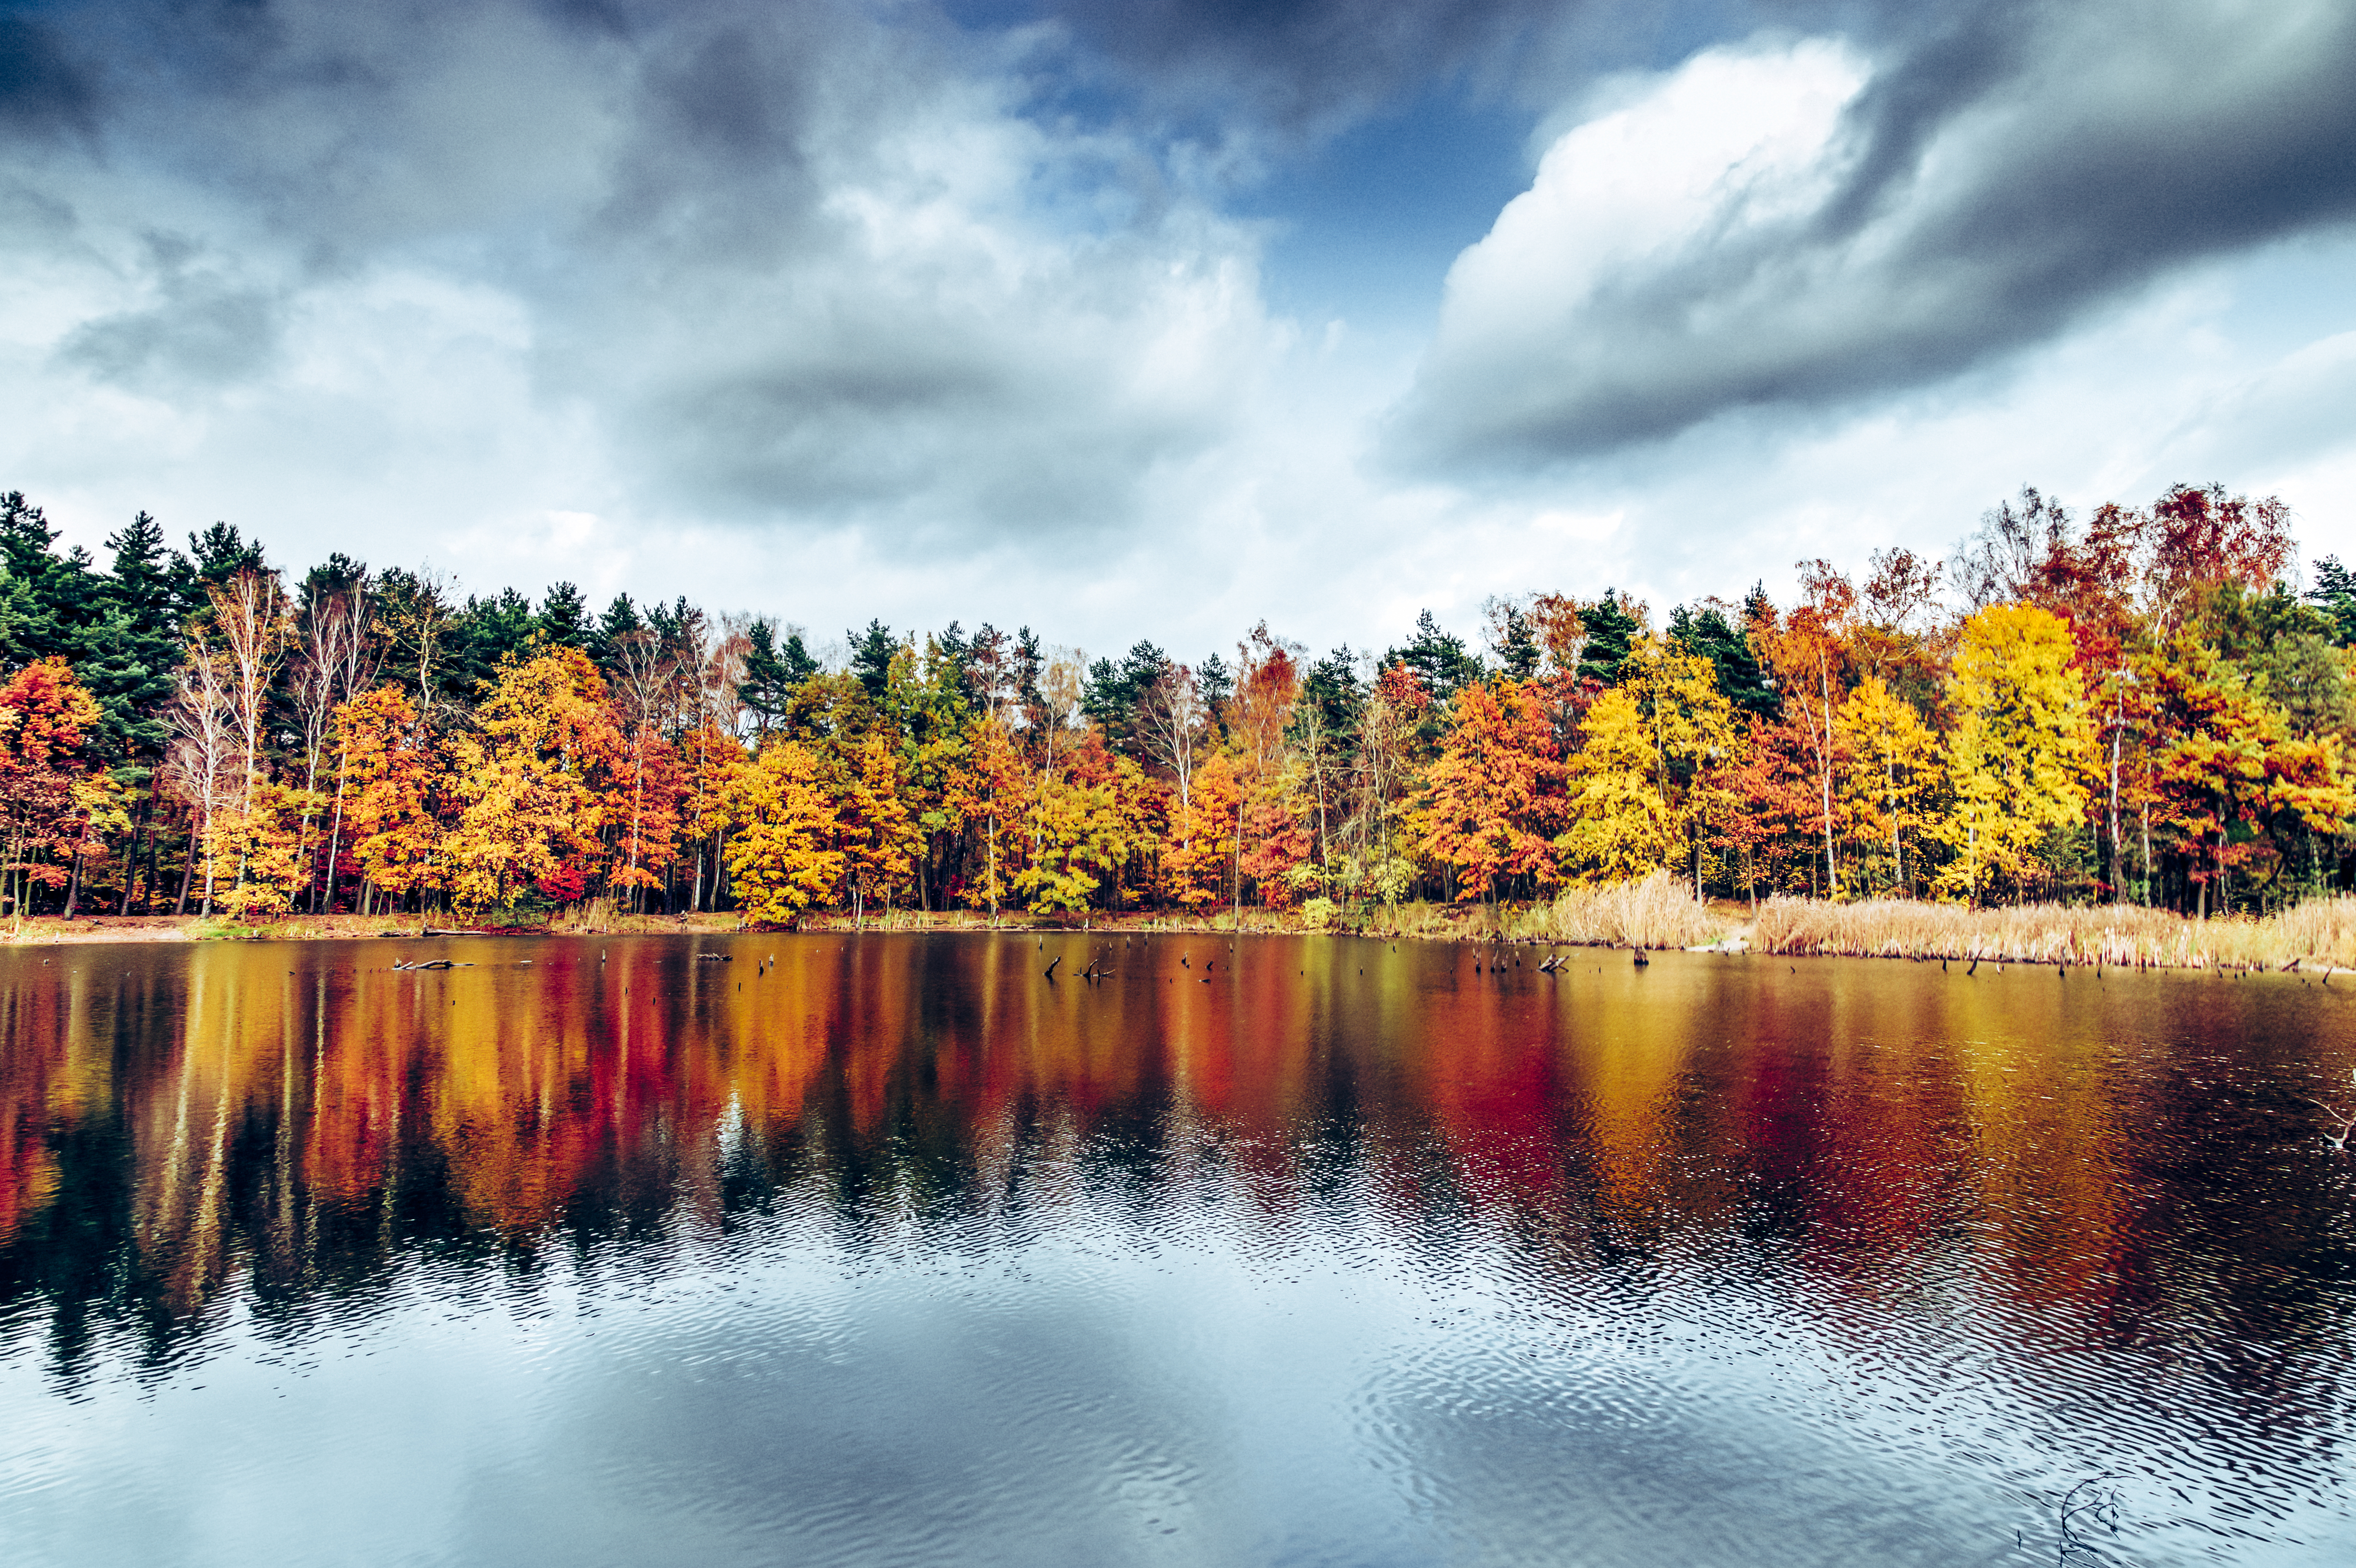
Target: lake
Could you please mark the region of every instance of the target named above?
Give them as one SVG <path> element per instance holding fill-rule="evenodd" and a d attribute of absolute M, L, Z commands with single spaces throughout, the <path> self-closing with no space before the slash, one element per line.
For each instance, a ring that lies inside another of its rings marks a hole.
<path fill-rule="evenodd" d="M 2355 1562 L 2356 1158 L 2327 1144 L 2325 1104 L 2356 1110 L 2356 983 L 1879 962 L 1577 950 L 1556 976 L 1522 950 L 1314 938 L 1119 937 L 1070 933 L 67 946 L 0 950 L 0 1559 L 13 1564 L 2050 1564 L 2064 1560 L 2062 1507 L 2104 1563 Z"/>

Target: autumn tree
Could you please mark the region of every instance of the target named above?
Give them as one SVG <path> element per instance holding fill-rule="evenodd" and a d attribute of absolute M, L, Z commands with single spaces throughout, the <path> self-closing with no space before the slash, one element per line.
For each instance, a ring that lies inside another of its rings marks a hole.
<path fill-rule="evenodd" d="M 979 824 L 982 843 L 981 876 L 968 881 L 965 896 L 969 905 L 988 908 L 995 923 L 1012 872 L 1007 863 L 1005 829 L 1011 814 L 1019 820 L 1029 779 L 1026 764 L 1005 721 L 993 711 L 975 720 L 970 732 L 969 771 L 960 777 L 959 788 L 966 792 L 955 806 L 963 819 Z"/>
<path fill-rule="evenodd" d="M 724 795 L 732 828 L 727 853 L 731 880 L 746 919 L 762 924 L 791 924 L 811 906 L 831 902 L 842 882 L 848 859 L 837 846 L 838 815 L 824 785 L 822 763 L 809 748 L 794 741 L 772 737 L 751 763 L 729 782 Z"/>
<path fill-rule="evenodd" d="M 1562 768 L 1551 723 L 1525 686 L 1503 679 L 1462 687 L 1453 699 L 1440 755 L 1426 772 L 1422 808 L 1422 852 L 1457 872 L 1457 898 L 1495 897 L 1506 879 L 1539 877 L 1548 869 L 1549 844 L 1563 810 Z"/>
<path fill-rule="evenodd" d="M 1907 848 L 1934 821 L 1932 805 L 1941 762 L 1937 738 L 1912 704 L 1891 692 L 1878 676 L 1868 676 L 1849 696 L 1835 716 L 1844 752 L 1853 763 L 1842 774 L 1844 804 L 1863 851 L 1887 847 L 1889 869 L 1883 890 L 1894 892 L 1911 891 L 1913 880 Z"/>
<path fill-rule="evenodd" d="M 594 859 L 609 806 L 588 785 L 587 773 L 594 763 L 621 749 L 606 706 L 605 682 L 581 649 L 557 648 L 505 667 L 477 714 L 476 729 L 455 736 L 450 746 L 456 821 L 447 838 L 453 901 L 460 912 L 470 918 L 487 909 L 508 906 L 567 869 Z"/>
<path fill-rule="evenodd" d="M 1708 658 L 1687 652 L 1674 641 L 1647 635 L 1633 643 L 1619 665 L 1622 685 L 1638 707 L 1655 760 L 1657 793 L 1669 812 L 1669 826 L 1683 839 L 1689 877 L 1697 899 L 1701 898 L 1711 826 L 1727 806 L 1721 775 L 1740 749 L 1733 708 L 1720 688 L 1719 673 Z"/>
<path fill-rule="evenodd" d="M 434 807 L 441 780 L 439 758 L 414 701 L 398 686 L 385 684 L 348 701 L 337 709 L 333 739 L 348 777 L 348 817 L 353 853 L 362 879 L 356 904 L 362 914 L 387 899 L 395 904 L 412 894 L 444 887 L 444 830 Z"/>
<path fill-rule="evenodd" d="M 201 913 L 210 915 L 219 876 L 217 822 L 225 810 L 236 810 L 243 791 L 234 767 L 237 728 L 230 699 L 223 661 L 201 626 L 189 630 L 166 719 L 171 731 L 163 781 L 182 804 L 187 815 L 188 843 L 175 913 L 185 913 L 197 866 L 203 865 Z"/>
<path fill-rule="evenodd" d="M 209 589 L 211 623 L 220 651 L 220 685 L 232 730 L 237 775 L 235 789 L 212 814 L 209 847 L 210 862 L 233 869 L 227 888 L 215 887 L 215 900 L 241 914 L 271 914 L 286 911 L 308 877 L 301 851 L 305 825 L 318 803 L 308 790 L 276 786 L 263 742 L 274 677 L 293 638 L 292 614 L 276 572 L 255 562 L 241 565 L 223 582 Z"/>
<path fill-rule="evenodd" d="M 1347 810 L 1342 836 L 1344 849 L 1329 878 L 1338 891 L 1395 904 L 1412 890 L 1420 873 L 1412 853 L 1422 837 L 1416 817 L 1416 778 L 1432 702 L 1429 692 L 1405 664 L 1383 666 L 1359 714 L 1355 750 L 1344 790 Z"/>
<path fill-rule="evenodd" d="M 2077 824 L 2088 799 L 2087 777 L 2094 763 L 2092 708 L 2066 624 L 2049 612 L 2024 604 L 1996 604 L 1977 612 L 1963 626 L 1944 695 L 1954 720 L 1947 744 L 1948 782 L 1953 802 L 1940 835 L 1954 857 L 1936 880 L 1940 891 L 1975 901 L 2001 881 L 2020 885 L 2035 876 L 2034 853 L 2047 836 Z"/>
<path fill-rule="evenodd" d="M 2154 794 L 2163 824 L 2183 839 L 2201 916 L 2227 906 L 2226 880 L 2234 869 L 2264 857 L 2272 861 L 2266 880 L 2278 877 L 2299 835 L 2342 833 L 2356 807 L 2346 774 L 2344 743 L 2336 734 L 2297 735 L 2281 706 L 2270 700 L 2249 671 L 2193 637 L 2179 635 L 2164 656 L 2148 656 L 2142 666 L 2166 739 L 2154 758 Z"/>
<path fill-rule="evenodd" d="M 1840 896 L 1836 805 L 1839 739 L 1836 712 L 1845 691 L 1850 635 L 1858 598 L 1853 584 L 1826 560 L 1800 562 L 1803 599 L 1787 615 L 1778 618 L 1770 613 L 1751 628 L 1753 640 L 1762 645 L 1783 693 L 1783 711 L 1805 746 L 1815 775 L 1826 897 Z"/>
<path fill-rule="evenodd" d="M 1013 878 L 1013 889 L 1035 913 L 1078 912 L 1088 908 L 1091 898 L 1130 851 L 1131 837 L 1115 781 L 1108 777 L 1094 783 L 1049 773 L 1039 780 L 1032 805 L 1031 834 L 1035 848 L 1032 861 Z"/>
<path fill-rule="evenodd" d="M 64 658 L 53 656 L 25 666 L 0 690 L 0 822 L 5 834 L 5 894 L 8 908 L 20 918 L 27 911 L 28 891 L 32 886 L 64 887 L 70 875 L 70 860 L 83 851 L 96 815 L 112 806 L 104 773 L 86 748 L 102 716 L 97 700 L 77 681 Z"/>
<path fill-rule="evenodd" d="M 865 903 L 880 893 L 887 901 L 914 879 L 912 859 L 920 844 L 920 831 L 903 797 L 904 777 L 900 759 L 883 735 L 872 733 L 842 758 L 837 786 L 837 844 L 842 853 L 855 913 L 862 919 Z"/>
<path fill-rule="evenodd" d="M 1582 743 L 1567 762 L 1563 811 L 1567 823 L 1551 846 L 1563 880 L 1581 883 L 1640 879 L 1663 867 L 1677 848 L 1675 816 L 1659 785 L 1660 758 L 1635 696 L 1622 688 L 1601 695 L 1587 709 L 1582 726 Z"/>
<path fill-rule="evenodd" d="M 1226 727 L 1237 784 L 1242 793 L 1242 820 L 1235 841 L 1230 904 L 1238 921 L 1246 876 L 1243 861 L 1251 848 L 1266 848 L 1266 838 L 1290 822 L 1283 770 L 1288 750 L 1288 733 L 1303 679 L 1301 660 L 1306 649 L 1276 635 L 1262 621 L 1237 645 L 1238 665 L 1234 694 L 1227 704 Z"/>
<path fill-rule="evenodd" d="M 1224 901 L 1230 869 L 1238 863 L 1240 788 L 1230 757 L 1222 750 L 1212 752 L 1195 772 L 1186 799 L 1171 812 L 1161 856 L 1162 895 L 1188 912 L 1200 912 Z"/>

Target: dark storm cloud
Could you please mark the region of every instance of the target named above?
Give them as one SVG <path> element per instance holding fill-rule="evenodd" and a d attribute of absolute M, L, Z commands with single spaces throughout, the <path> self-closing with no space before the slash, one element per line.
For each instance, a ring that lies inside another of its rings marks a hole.
<path fill-rule="evenodd" d="M 98 108 L 97 86 L 90 72 L 74 59 L 62 38 L 49 27 L 26 16 L 0 15 L 0 145 L 7 139 L 46 137 L 72 133 L 87 133 L 92 126 Z"/>
<path fill-rule="evenodd" d="M 1670 435 L 1733 409 L 1839 405 L 1864 394 L 1926 386 L 2055 336 L 2181 265 L 2356 217 L 2356 13 L 2339 4 L 2247 8 L 2187 0 L 2169 6 L 2058 7 L 2005 4 L 1946 12 L 1933 35 L 1886 43 L 1824 158 L 1838 176 L 1804 211 L 1760 221 L 1731 201 L 1674 251 L 1631 255 L 1556 305 L 1511 322 L 1477 280 L 1516 272 L 1502 253 L 1460 268 L 1450 315 L 1392 432 L 1408 462 L 1450 467 L 1532 467 Z M 1542 276 L 1544 256 L 1522 256 L 1521 271 Z"/>

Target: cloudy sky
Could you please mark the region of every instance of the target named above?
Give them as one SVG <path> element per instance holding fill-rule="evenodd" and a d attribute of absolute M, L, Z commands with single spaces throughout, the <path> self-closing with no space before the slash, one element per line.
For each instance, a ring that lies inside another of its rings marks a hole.
<path fill-rule="evenodd" d="M 1391 0 L 684 4 L 657 0 L 0 0 L 0 488 L 21 488 L 89 546 L 144 507 L 178 533 L 227 518 L 297 568 L 338 549 L 379 564 L 431 565 L 475 592 L 573 578 L 600 600 L 625 587 L 810 624 L 1023 623 L 1099 652 L 1144 635 L 1198 655 L 1260 619 L 1318 645 L 1398 641 L 1424 605 L 1469 632 L 1488 594 L 1629 587 L 1659 607 L 1897 542 L 1939 555 L 2024 482 L 2084 506 L 2211 479 L 2291 503 L 2308 557 L 2356 549 L 2356 11 L 2342 0 Z"/>

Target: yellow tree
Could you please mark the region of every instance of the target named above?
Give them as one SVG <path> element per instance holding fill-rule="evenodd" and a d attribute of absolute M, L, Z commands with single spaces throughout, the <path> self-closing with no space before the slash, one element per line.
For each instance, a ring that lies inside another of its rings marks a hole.
<path fill-rule="evenodd" d="M 1615 688 L 1590 704 L 1582 725 L 1583 744 L 1567 762 L 1565 809 L 1569 824 L 1552 843 L 1563 879 L 1580 883 L 1636 880 L 1661 869 L 1676 847 L 1677 836 L 1674 815 L 1659 786 L 1659 755 L 1634 696 Z"/>
<path fill-rule="evenodd" d="M 291 787 L 262 776 L 249 780 L 243 803 L 231 803 L 214 816 L 215 857 L 225 861 L 234 857 L 239 868 L 237 878 L 219 894 L 219 906 L 234 916 L 262 918 L 286 913 L 308 880 L 310 859 L 305 842 L 305 827 L 327 801 L 322 792 Z"/>
<path fill-rule="evenodd" d="M 448 840 L 453 901 L 468 918 L 487 908 L 505 905 L 563 870 L 582 869 L 595 853 L 607 806 L 588 785 L 586 771 L 622 750 L 605 700 L 604 682 L 585 655 L 576 648 L 558 647 L 503 669 L 490 695 L 477 709 L 476 731 L 454 738 L 452 790 L 460 809 Z"/>
<path fill-rule="evenodd" d="M 1656 784 L 1671 814 L 1673 830 L 1684 837 L 1690 879 L 1697 901 L 1705 880 L 1704 848 L 1710 840 L 1709 827 L 1730 805 L 1721 777 L 1741 751 L 1732 707 L 1720 690 L 1715 666 L 1707 658 L 1686 653 L 1665 639 L 1647 634 L 1635 641 L 1622 665 L 1622 687 L 1636 703 L 1655 754 Z"/>
<path fill-rule="evenodd" d="M 1011 809 L 1019 813 L 1029 777 L 1023 758 L 1004 721 L 994 712 L 973 720 L 969 741 L 969 766 L 955 773 L 945 808 L 964 821 L 980 823 L 982 834 L 982 861 L 980 876 L 967 880 L 964 895 L 969 904 L 990 909 L 994 922 L 1008 886 L 1008 870 L 1001 834 Z"/>
<path fill-rule="evenodd" d="M 241 778 L 228 810 L 216 810 L 209 826 L 212 860 L 235 865 L 235 881 L 222 901 L 241 912 L 277 912 L 282 890 L 290 901 L 293 891 L 273 884 L 247 896 L 236 888 L 259 863 L 282 860 L 280 811 L 286 797 L 264 788 L 271 783 L 263 744 L 273 679 L 294 633 L 290 611 L 275 572 L 251 564 L 238 571 L 227 582 L 208 588 L 211 620 L 220 638 L 224 697 L 233 723 Z M 294 809 L 305 813 L 316 808 L 316 799 L 305 790 Z"/>
<path fill-rule="evenodd" d="M 749 765 L 736 772 L 723 792 L 729 827 L 727 865 L 739 904 L 747 920 L 763 924 L 789 924 L 809 907 L 831 901 L 842 880 L 847 857 L 833 845 L 839 828 L 835 806 L 823 784 L 823 771 L 816 756 L 799 742 L 773 738 Z"/>
<path fill-rule="evenodd" d="M 1076 912 L 1087 909 L 1094 893 L 1130 851 L 1131 840 L 1118 783 L 1111 779 L 1093 784 L 1050 773 L 1040 778 L 1033 798 L 1030 827 L 1036 848 L 1033 861 L 1013 878 L 1012 886 L 1034 912 Z"/>
<path fill-rule="evenodd" d="M 683 781 L 677 808 L 695 845 L 690 907 L 698 910 L 717 905 L 721 871 L 724 868 L 729 821 L 724 803 L 729 787 L 749 763 L 743 741 L 709 716 L 678 741 Z M 711 875 L 707 880 L 705 846 L 712 845 Z"/>
<path fill-rule="evenodd" d="M 1854 763 L 1840 781 L 1847 815 L 1864 838 L 1889 848 L 1890 890 L 1901 892 L 1911 891 L 1906 844 L 1932 822 L 1930 801 L 1939 771 L 1939 741 L 1911 703 L 1890 691 L 1879 677 L 1868 676 L 1836 714 L 1841 739 Z"/>
<path fill-rule="evenodd" d="M 2029 873 L 2031 853 L 2048 834 L 2078 822 L 2089 797 L 2088 778 L 2096 763 L 2094 720 L 2083 677 L 2073 663 L 2075 649 L 2067 624 L 2045 610 L 2021 603 L 1987 606 L 1965 623 L 1945 687 L 1946 705 L 1954 719 L 1947 747 L 1947 772 L 1953 804 L 1939 833 L 1954 856 L 1935 880 L 1940 891 L 1975 901 L 1997 880 L 2018 882 Z"/>
<path fill-rule="evenodd" d="M 1835 811 L 1839 755 L 1837 709 L 1847 668 L 1858 597 L 1853 584 L 1822 559 L 1800 563 L 1804 601 L 1787 615 L 1777 620 L 1770 607 L 1754 619 L 1751 634 L 1774 669 L 1786 719 L 1803 741 L 1814 773 L 1827 897 L 1839 896 Z"/>
<path fill-rule="evenodd" d="M 878 731 L 842 752 L 838 800 L 838 843 L 844 854 L 854 907 L 862 917 L 866 901 L 879 891 L 888 900 L 913 880 L 913 858 L 922 845 L 921 831 L 903 798 L 905 777 L 901 760 L 884 735 Z"/>
<path fill-rule="evenodd" d="M 1281 831 L 1291 817 L 1283 808 L 1282 766 L 1287 748 L 1286 736 L 1302 685 L 1301 645 L 1274 635 L 1263 621 L 1237 646 L 1237 686 L 1223 715 L 1242 803 L 1233 844 L 1231 897 L 1232 917 L 1239 921 L 1248 846 L 1264 836 Z M 1290 863 L 1279 848 L 1277 864 Z"/>

